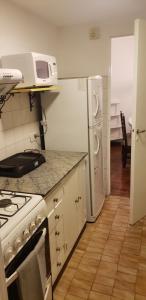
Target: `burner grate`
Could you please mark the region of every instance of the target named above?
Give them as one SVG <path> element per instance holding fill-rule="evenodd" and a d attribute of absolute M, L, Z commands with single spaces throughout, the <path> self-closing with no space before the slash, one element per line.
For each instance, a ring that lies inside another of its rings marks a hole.
<path fill-rule="evenodd" d="M 5 218 L 0 216 L 0 227 L 1 229 L 3 225 L 8 222 L 8 218 Z"/>
<path fill-rule="evenodd" d="M 33 197 L 21 194 L 15 192 L 11 192 L 1 191 L 0 194 L 0 218 L 3 217 L 11 217 L 13 216 L 25 206 L 32 198 Z"/>

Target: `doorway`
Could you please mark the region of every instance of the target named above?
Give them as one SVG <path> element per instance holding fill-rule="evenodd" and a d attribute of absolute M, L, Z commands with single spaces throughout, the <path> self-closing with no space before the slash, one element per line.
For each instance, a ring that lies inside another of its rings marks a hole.
<path fill-rule="evenodd" d="M 110 137 L 111 163 L 111 194 L 116 195 L 128 197 L 130 196 L 130 161 L 127 161 L 126 165 L 127 166 L 123 167 L 122 160 L 122 139 L 123 137 L 122 132 L 120 112 L 121 110 L 124 114 L 125 118 L 127 135 L 130 137 L 131 131 L 131 127 L 130 122 L 132 114 L 133 88 L 134 47 L 134 36 L 124 36 L 122 37 L 117 37 L 111 38 L 111 91 L 110 114 Z"/>

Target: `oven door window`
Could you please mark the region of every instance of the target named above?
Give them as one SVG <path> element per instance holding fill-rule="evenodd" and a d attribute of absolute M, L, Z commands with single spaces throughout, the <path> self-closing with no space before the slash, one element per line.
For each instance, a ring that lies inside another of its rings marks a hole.
<path fill-rule="evenodd" d="M 44 79 L 49 78 L 49 71 L 48 62 L 43 61 L 39 60 L 35 62 L 36 64 L 36 69 L 37 77 L 41 79 Z"/>

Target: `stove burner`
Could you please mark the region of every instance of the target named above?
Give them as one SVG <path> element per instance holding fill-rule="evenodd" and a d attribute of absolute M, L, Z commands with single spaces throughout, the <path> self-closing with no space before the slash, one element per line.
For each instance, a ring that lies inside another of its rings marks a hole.
<path fill-rule="evenodd" d="M 2 217 L 0 215 L 0 229 L 8 220 L 8 218 Z"/>
<path fill-rule="evenodd" d="M 4 208 L 10 206 L 12 203 L 11 199 L 7 198 L 3 198 L 5 199 L 0 199 L 0 208 Z"/>

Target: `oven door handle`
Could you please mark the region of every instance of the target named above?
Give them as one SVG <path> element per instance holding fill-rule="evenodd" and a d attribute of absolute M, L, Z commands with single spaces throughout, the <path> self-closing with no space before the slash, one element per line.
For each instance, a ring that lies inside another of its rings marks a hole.
<path fill-rule="evenodd" d="M 7 287 L 15 281 L 18 277 L 18 275 L 17 270 L 8 278 L 6 278 L 6 283 Z M 45 227 L 42 231 L 42 233 L 39 239 L 39 240 L 43 237 L 45 237 L 46 233 L 46 229 Z M 29 253 L 29 254 L 34 251 L 34 249 Z M 37 243 L 35 246 L 36 248 Z"/>

